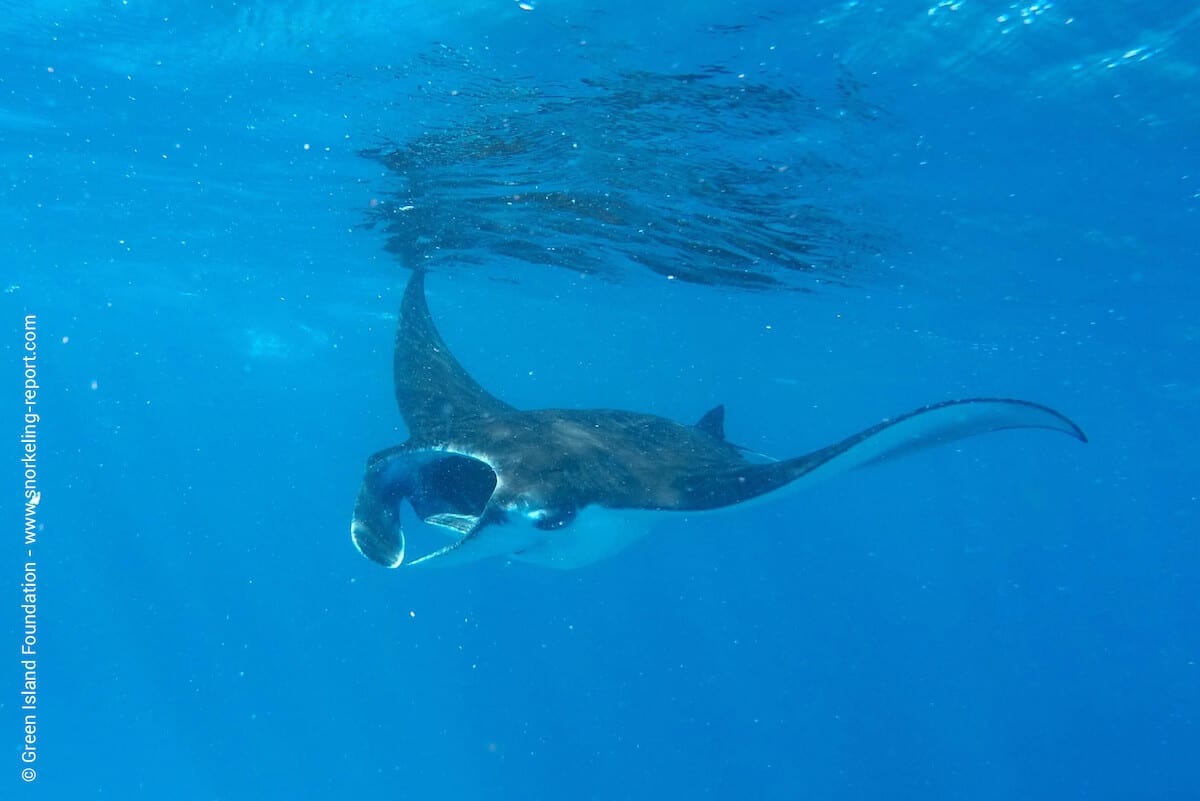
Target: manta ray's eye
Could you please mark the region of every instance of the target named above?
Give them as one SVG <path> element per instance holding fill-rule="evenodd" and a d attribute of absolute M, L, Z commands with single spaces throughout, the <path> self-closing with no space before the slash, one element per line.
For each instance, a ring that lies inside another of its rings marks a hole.
<path fill-rule="evenodd" d="M 570 524 L 576 517 L 576 510 L 572 508 L 567 508 L 563 509 L 550 509 L 544 510 L 544 514 L 536 518 L 533 524 L 535 528 L 545 531 L 550 531 L 563 528 Z"/>

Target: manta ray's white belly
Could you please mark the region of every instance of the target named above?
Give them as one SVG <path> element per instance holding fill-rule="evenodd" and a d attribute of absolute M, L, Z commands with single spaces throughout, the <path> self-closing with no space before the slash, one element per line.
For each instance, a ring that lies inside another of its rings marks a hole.
<path fill-rule="evenodd" d="M 648 534 L 655 528 L 665 522 L 664 513 L 641 510 L 611 509 L 595 506 L 582 509 L 568 526 L 552 531 L 538 531 L 539 536 L 536 542 L 510 555 L 513 559 L 543 566 L 567 569 L 583 566 L 613 556 Z M 531 524 L 522 521 L 508 524 L 523 526 L 536 530 Z"/>
<path fill-rule="evenodd" d="M 677 531 L 697 519 L 723 516 L 735 507 L 686 512 L 658 510 L 614 509 L 590 505 L 579 511 L 570 524 L 554 530 L 543 530 L 535 527 L 533 518 L 511 509 L 505 523 L 485 527 L 475 535 L 409 563 L 414 566 L 430 566 L 448 567 L 496 557 L 504 557 L 545 567 L 569 569 L 585 566 L 614 556 L 649 534 Z"/>

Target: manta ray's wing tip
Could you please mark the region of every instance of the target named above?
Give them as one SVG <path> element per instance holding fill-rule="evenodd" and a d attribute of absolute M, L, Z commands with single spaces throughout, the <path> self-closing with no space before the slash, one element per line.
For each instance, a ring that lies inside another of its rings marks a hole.
<path fill-rule="evenodd" d="M 1025 400 L 1008 398 L 980 398 L 968 402 L 1007 404 L 1020 410 L 1018 423 L 1012 427 L 1041 428 L 1060 431 L 1086 444 L 1090 440 L 1082 428 L 1073 420 L 1058 410 L 1040 403 Z"/>

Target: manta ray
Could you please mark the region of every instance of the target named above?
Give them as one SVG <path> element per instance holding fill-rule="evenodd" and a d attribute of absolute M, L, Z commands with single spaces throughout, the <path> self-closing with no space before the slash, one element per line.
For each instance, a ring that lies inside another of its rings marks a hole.
<path fill-rule="evenodd" d="M 425 299 L 425 270 L 412 273 L 402 300 L 394 348 L 394 388 L 397 405 L 410 433 L 408 441 L 369 457 L 351 523 L 352 540 L 363 556 L 392 569 L 406 562 L 402 512 L 406 505 L 418 519 L 451 537 L 445 546 L 410 561 L 406 565 L 458 564 L 496 555 L 562 569 L 585 565 L 616 553 L 660 524 L 727 509 L 837 474 L 983 433 L 1011 429 L 1047 429 L 1088 441 L 1080 427 L 1056 410 L 1030 401 L 1004 398 L 976 398 L 940 402 L 886 420 L 805 455 L 768 462 L 725 440 L 723 406 L 717 406 L 690 426 L 657 416 L 621 410 L 517 409 L 491 395 L 464 370 L 438 334 Z"/>

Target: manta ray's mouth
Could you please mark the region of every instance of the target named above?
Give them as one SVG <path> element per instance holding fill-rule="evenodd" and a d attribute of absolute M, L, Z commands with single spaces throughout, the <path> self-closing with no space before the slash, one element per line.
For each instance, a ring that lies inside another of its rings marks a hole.
<path fill-rule="evenodd" d="M 480 522 L 497 485 L 497 473 L 486 461 L 471 455 L 435 449 L 409 450 L 402 446 L 378 453 L 369 460 L 365 478 L 357 500 L 351 530 L 354 543 L 363 555 L 386 567 L 396 567 L 403 563 L 405 555 L 405 540 L 401 525 L 400 511 L 402 501 L 407 500 L 418 517 L 425 523 L 455 531 L 461 538 L 450 549 L 468 537 Z M 420 562 L 447 549 L 442 549 L 415 561 Z"/>

